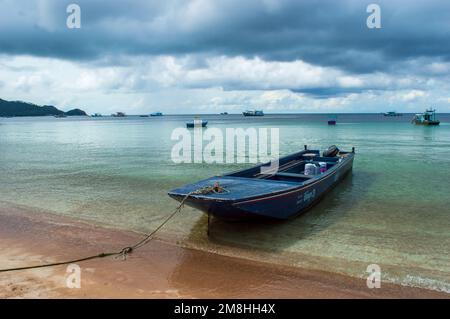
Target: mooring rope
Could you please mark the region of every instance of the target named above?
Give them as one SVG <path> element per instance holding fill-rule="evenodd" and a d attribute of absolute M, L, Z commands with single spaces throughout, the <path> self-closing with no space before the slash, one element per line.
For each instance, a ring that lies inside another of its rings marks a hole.
<path fill-rule="evenodd" d="M 72 260 L 31 266 L 20 267 L 4 269 L 0 269 L 0 273 L 4 272 L 8 272 L 41 268 L 44 268 L 83 262 L 85 261 L 102 258 L 113 256 L 117 257 L 121 257 L 125 260 L 128 254 L 150 242 L 155 234 L 177 214 L 181 211 L 187 198 L 192 195 L 205 195 L 211 193 L 216 193 L 229 192 L 224 188 L 217 182 L 212 186 L 208 186 L 200 188 L 187 194 L 180 202 L 177 208 L 155 229 L 141 240 L 134 245 L 125 247 L 119 251 L 115 252 L 105 252 L 90 256 Z"/>

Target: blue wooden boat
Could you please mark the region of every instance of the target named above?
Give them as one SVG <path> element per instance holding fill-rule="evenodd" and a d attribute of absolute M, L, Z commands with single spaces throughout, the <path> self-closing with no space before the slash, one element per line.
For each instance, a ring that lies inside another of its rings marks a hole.
<path fill-rule="evenodd" d="M 351 152 L 340 152 L 335 146 L 331 147 L 321 155 L 319 150 L 308 150 L 305 145 L 305 150 L 280 158 L 278 170 L 262 171 L 261 166 L 267 167 L 268 163 L 220 176 L 213 177 L 172 190 L 168 193 L 172 198 L 219 218 L 229 220 L 235 220 L 259 217 L 265 217 L 277 219 L 287 219 L 303 213 L 310 208 L 329 192 L 331 188 L 340 182 L 352 169 L 354 154 L 354 147 Z M 310 169 L 305 173 L 305 168 L 311 168 L 311 164 L 318 166 L 320 162 L 323 171 L 312 174 Z M 207 188 L 212 186 L 215 191 L 198 194 L 197 190 Z"/>

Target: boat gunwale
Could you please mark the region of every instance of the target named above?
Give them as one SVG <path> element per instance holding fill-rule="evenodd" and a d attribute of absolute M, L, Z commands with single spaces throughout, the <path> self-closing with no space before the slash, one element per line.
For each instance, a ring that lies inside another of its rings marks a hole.
<path fill-rule="evenodd" d="M 308 188 L 320 182 L 322 182 L 335 174 L 338 170 L 337 168 L 342 166 L 347 163 L 354 158 L 352 153 L 351 157 L 348 157 L 343 160 L 335 165 L 324 173 L 315 178 L 308 180 L 294 188 L 290 189 L 283 190 L 278 192 L 273 192 L 270 196 L 266 196 L 267 193 L 258 195 L 238 201 L 236 201 L 232 205 L 246 204 L 246 203 L 279 197 L 291 194 Z"/>

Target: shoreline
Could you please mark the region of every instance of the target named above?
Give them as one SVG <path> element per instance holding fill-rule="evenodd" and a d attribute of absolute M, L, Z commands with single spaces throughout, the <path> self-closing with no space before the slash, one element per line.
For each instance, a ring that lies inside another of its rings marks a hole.
<path fill-rule="evenodd" d="M 0 273 L 0 298 L 450 298 L 449 294 L 431 290 L 397 285 L 383 282 L 380 289 L 368 289 L 365 280 L 334 273 L 283 266 L 235 257 L 224 256 L 209 252 L 183 247 L 155 239 L 145 246 L 129 255 L 126 261 L 109 257 L 80 263 L 81 271 L 81 289 L 70 289 L 66 287 L 66 266 L 62 266 L 6 273 Z M 95 254 L 105 251 L 116 251 L 141 239 L 143 234 L 95 225 L 63 216 L 58 216 L 41 212 L 37 213 L 21 208 L 0 208 L 0 268 L 23 266 L 73 259 Z"/>

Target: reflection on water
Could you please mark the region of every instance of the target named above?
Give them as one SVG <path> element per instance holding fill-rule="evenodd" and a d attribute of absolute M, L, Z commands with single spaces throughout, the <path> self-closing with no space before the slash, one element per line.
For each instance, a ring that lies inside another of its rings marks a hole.
<path fill-rule="evenodd" d="M 352 176 L 351 172 L 345 179 L 315 206 L 307 212 L 297 217 L 287 220 L 267 220 L 231 222 L 223 221 L 219 219 L 212 219 L 210 223 L 210 232 L 209 241 L 218 244 L 240 247 L 247 246 L 255 250 L 270 252 L 284 251 L 298 242 L 307 238 L 317 236 L 317 234 L 333 224 L 344 215 L 347 210 L 345 203 L 345 195 L 352 183 Z M 204 218 L 198 221 L 192 230 L 189 239 L 189 240 L 196 243 L 196 236 L 205 231 L 205 223 Z M 350 206 L 356 202 L 349 202 Z"/>
<path fill-rule="evenodd" d="M 435 140 L 436 136 L 436 134 L 439 134 L 439 127 L 435 126 L 419 126 L 421 127 L 421 131 L 423 135 L 423 139 L 428 142 L 428 141 L 432 141 Z"/>
<path fill-rule="evenodd" d="M 210 126 L 219 128 L 276 127 L 280 129 L 280 153 L 285 154 L 295 152 L 305 144 L 322 149 L 334 143 L 346 150 L 355 145 L 357 151 L 353 172 L 315 207 L 299 218 L 283 222 L 227 223 L 213 220 L 211 238 L 206 238 L 206 216 L 187 207 L 157 235 L 162 239 L 193 247 L 291 265 L 329 270 L 362 277 L 368 264 L 378 263 L 384 271 L 387 280 L 445 290 L 450 284 L 450 199 L 448 195 L 450 166 L 450 115 L 440 115 L 441 127 L 423 127 L 410 124 L 408 116 L 390 119 L 379 115 L 339 114 L 337 126 L 326 125 L 328 115 L 268 115 L 262 118 L 248 119 L 238 115 L 222 116 L 206 116 Z M 162 118 L 86 119 L 0 119 L 0 202 L 21 205 L 93 221 L 115 227 L 147 232 L 155 228 L 178 204 L 166 195 L 168 190 L 200 179 L 245 167 L 249 164 L 229 164 L 225 165 L 193 164 L 178 165 L 171 162 L 170 155 L 174 141 L 169 140 L 173 129 L 184 125 L 189 116 L 167 116 Z"/>

